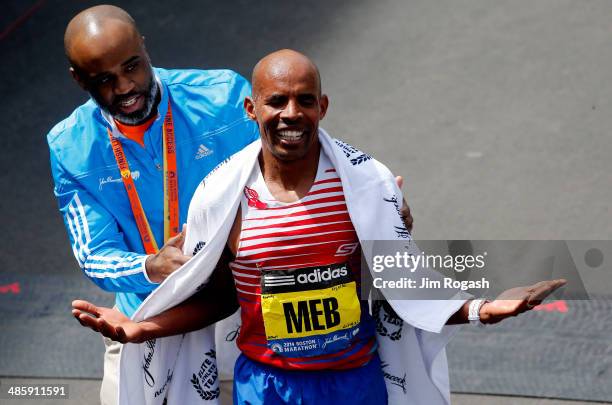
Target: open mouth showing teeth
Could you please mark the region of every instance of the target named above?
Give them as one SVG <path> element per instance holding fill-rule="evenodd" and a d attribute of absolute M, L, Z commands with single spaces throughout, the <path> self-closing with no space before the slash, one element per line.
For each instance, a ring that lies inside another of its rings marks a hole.
<path fill-rule="evenodd" d="M 301 139 L 304 135 L 304 131 L 290 130 L 283 130 L 278 132 L 279 135 L 281 139 L 289 141 L 297 141 Z"/>
<path fill-rule="evenodd" d="M 122 107 L 129 107 L 136 103 L 137 100 L 139 96 L 137 95 L 136 95 L 120 102 L 119 105 Z"/>

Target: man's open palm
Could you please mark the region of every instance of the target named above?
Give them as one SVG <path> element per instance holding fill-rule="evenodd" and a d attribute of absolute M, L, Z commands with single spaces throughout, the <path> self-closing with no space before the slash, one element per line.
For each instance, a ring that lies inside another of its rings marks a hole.
<path fill-rule="evenodd" d="M 480 312 L 481 322 L 488 324 L 496 323 L 506 318 L 511 317 L 532 309 L 543 301 L 548 296 L 556 290 L 566 284 L 566 280 L 562 279 L 542 281 L 530 286 L 522 287 L 517 287 L 507 290 L 502 293 L 493 301 L 483 305 Z"/>
<path fill-rule="evenodd" d="M 82 325 L 102 334 L 107 337 L 115 341 L 122 343 L 136 343 L 140 342 L 140 330 L 137 323 L 131 320 L 117 309 L 104 307 L 99 307 L 87 301 L 81 300 L 76 300 L 72 302 L 72 314 Z"/>

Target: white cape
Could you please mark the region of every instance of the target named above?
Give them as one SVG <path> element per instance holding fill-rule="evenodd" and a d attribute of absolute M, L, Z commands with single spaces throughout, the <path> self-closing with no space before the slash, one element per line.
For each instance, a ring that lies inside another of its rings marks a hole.
<path fill-rule="evenodd" d="M 419 404 L 430 405 L 451 403 L 445 346 L 456 328 L 445 326 L 447 319 L 463 305 L 465 296 L 459 294 L 452 300 L 390 300 L 386 303 L 375 302 L 373 306 L 374 315 L 377 319 L 377 337 L 390 404 Z M 184 301 L 206 283 L 222 253 L 237 211 L 244 186 L 258 160 L 261 145 L 259 139 L 222 163 L 206 177 L 195 193 L 189 208 L 185 253 L 190 254 L 200 249 L 191 260 L 171 275 L 146 299 L 132 317 L 137 321 L 149 318 Z M 167 395 L 169 405 L 187 405 L 218 402 L 219 391 L 214 326 L 186 334 L 152 340 L 142 344 L 125 344 L 122 349 L 120 363 L 119 405 L 161 405 Z M 319 130 L 319 138 L 323 149 L 340 176 L 350 217 L 360 240 L 406 240 L 411 236 L 406 232 L 396 232 L 404 226 L 396 208 L 389 200 L 403 201 L 394 177 L 386 167 L 367 155 Z M 223 353 L 226 345 L 234 346 L 234 341 L 217 347 Z M 235 353 L 235 347 L 229 347 L 227 353 Z"/>

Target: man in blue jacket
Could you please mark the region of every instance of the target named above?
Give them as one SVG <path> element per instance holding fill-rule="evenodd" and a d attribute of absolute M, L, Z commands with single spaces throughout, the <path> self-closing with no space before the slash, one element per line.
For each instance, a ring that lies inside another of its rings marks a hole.
<path fill-rule="evenodd" d="M 165 70 L 152 67 L 141 36 L 132 18 L 122 9 L 111 6 L 96 6 L 80 13 L 72 19 L 67 27 L 64 40 L 72 76 L 92 98 L 53 128 L 48 135 L 54 190 L 76 259 L 85 274 L 101 288 L 116 293 L 116 307 L 129 317 L 157 285 L 190 258 L 182 253 L 183 236 L 180 225 L 186 220 L 189 201 L 202 178 L 221 162 L 257 138 L 257 127 L 246 115 L 242 107 L 244 97 L 250 93 L 250 85 L 243 77 L 229 70 Z M 106 339 L 105 370 L 101 393 L 102 404 L 113 404 L 116 400 L 116 365 L 120 344 Z"/>

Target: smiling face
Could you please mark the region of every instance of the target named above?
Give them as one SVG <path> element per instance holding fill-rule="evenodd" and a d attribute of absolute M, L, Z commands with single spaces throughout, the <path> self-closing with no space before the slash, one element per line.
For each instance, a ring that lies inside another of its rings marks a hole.
<path fill-rule="evenodd" d="M 129 125 L 139 124 L 150 116 L 155 105 L 159 90 L 154 78 L 148 55 L 144 47 L 143 39 L 133 25 L 117 20 L 108 20 L 94 28 L 90 26 L 70 42 L 69 56 L 72 65 L 71 72 L 75 79 L 96 101 L 100 107 L 119 121 Z"/>
<path fill-rule="evenodd" d="M 328 97 L 321 94 L 319 77 L 316 67 L 304 56 L 292 51 L 279 51 L 261 60 L 253 71 L 253 98 L 245 98 L 245 108 L 249 117 L 258 122 L 263 149 L 279 160 L 286 162 L 303 159 L 318 141 L 318 123 L 325 115 L 328 104 Z"/>

